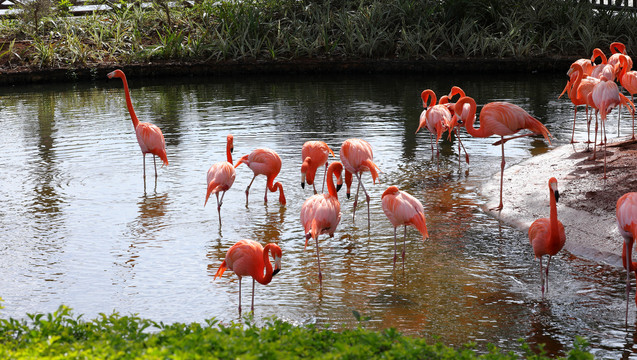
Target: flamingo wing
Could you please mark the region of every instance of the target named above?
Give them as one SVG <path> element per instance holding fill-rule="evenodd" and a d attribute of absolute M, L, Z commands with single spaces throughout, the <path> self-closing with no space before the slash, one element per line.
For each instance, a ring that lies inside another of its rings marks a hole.
<path fill-rule="evenodd" d="M 637 192 L 632 192 L 624 194 L 618 201 L 616 211 L 617 222 L 620 233 L 625 237 L 633 237 L 633 230 L 637 230 Z"/>
<path fill-rule="evenodd" d="M 236 243 L 227 251 L 225 261 L 227 268 L 233 271 L 239 276 L 251 276 L 256 277 L 257 272 L 264 267 L 263 260 L 263 246 L 256 241 L 243 239 Z"/>
<path fill-rule="evenodd" d="M 276 176 L 280 172 L 281 166 L 281 160 L 277 153 L 270 149 L 256 149 L 249 155 L 247 165 L 252 169 L 255 174 L 272 175 Z"/>
<path fill-rule="evenodd" d="M 138 142 L 143 154 L 150 153 L 159 157 L 165 165 L 169 165 L 166 154 L 165 141 L 162 131 L 155 125 L 141 121 L 135 129 Z"/>
<path fill-rule="evenodd" d="M 332 235 L 340 222 L 341 216 L 340 207 L 340 203 L 337 198 L 333 197 L 328 194 L 318 194 L 312 196 L 306 200 L 302 206 L 301 213 L 301 222 L 304 227 L 305 233 L 312 233 L 312 237 L 327 233 Z"/>

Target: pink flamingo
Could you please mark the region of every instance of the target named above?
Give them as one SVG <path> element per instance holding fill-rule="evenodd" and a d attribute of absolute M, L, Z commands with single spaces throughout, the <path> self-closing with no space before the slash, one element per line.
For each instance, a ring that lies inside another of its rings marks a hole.
<path fill-rule="evenodd" d="M 634 104 L 634 94 L 637 93 L 637 71 L 630 70 L 633 64 L 628 62 L 629 57 L 625 56 L 619 58 L 620 66 L 620 72 L 618 76 L 621 85 L 631 96 L 631 100 Z M 634 122 L 635 116 L 634 111 L 632 114 L 632 139 L 635 140 Z"/>
<path fill-rule="evenodd" d="M 304 188 L 306 182 L 313 187 L 315 195 L 317 192 L 314 182 L 315 175 L 318 167 L 325 165 L 325 169 L 323 181 L 323 185 L 325 182 L 325 176 L 328 166 L 327 162 L 329 154 L 335 156 L 331 148 L 323 141 L 308 141 L 303 144 L 302 151 L 302 158 L 303 162 L 301 168 L 302 178 L 301 187 Z M 321 192 L 323 192 L 323 188 Z"/>
<path fill-rule="evenodd" d="M 588 95 L 589 99 L 599 111 L 601 119 L 601 131 L 604 135 L 604 146 L 606 150 L 606 137 L 605 124 L 608 113 L 614 108 L 622 104 L 630 110 L 629 106 L 632 107 L 633 114 L 635 110 L 634 104 L 622 94 L 619 92 L 619 88 L 615 82 L 606 79 L 602 76 L 599 83 L 595 85 L 592 92 Z M 604 151 L 604 180 L 606 177 L 606 151 Z M 596 120 L 595 135 L 595 143 L 597 136 L 597 122 Z M 593 157 L 591 158 L 595 159 L 595 152 L 596 144 L 595 144 Z"/>
<path fill-rule="evenodd" d="M 370 226 L 370 198 L 361 179 L 362 173 L 368 171 L 371 173 L 374 184 L 378 176 L 377 170 L 377 166 L 373 161 L 373 154 L 371 145 L 367 141 L 360 139 L 347 139 L 342 143 L 340 150 L 340 158 L 345 171 L 345 178 L 348 195 L 352 179 L 352 174 L 356 176 L 358 180 L 358 185 L 353 207 L 353 222 L 355 218 L 355 214 L 360 187 L 362 187 L 366 197 L 368 212 L 368 229 Z"/>
<path fill-rule="evenodd" d="M 422 92 L 421 95 L 424 109 L 420 116 L 419 126 L 416 133 L 423 127 L 426 126 L 430 133 L 431 146 L 432 152 L 432 158 L 434 149 L 433 140 L 433 135 L 436 135 L 436 155 L 439 156 L 438 142 L 443 133 L 448 129 L 448 125 L 451 120 L 451 113 L 445 104 L 436 104 L 437 99 L 435 94 L 432 90 L 428 89 Z M 427 102 L 431 99 L 430 103 Z"/>
<path fill-rule="evenodd" d="M 624 44 L 620 42 L 614 42 L 610 44 L 611 55 L 608 59 L 607 63 L 615 67 L 616 74 L 619 78 L 620 66 L 620 59 L 625 57 L 626 63 L 626 70 L 629 71 L 632 69 L 633 62 L 630 56 L 628 56 L 626 52 L 626 48 Z"/>
<path fill-rule="evenodd" d="M 282 165 L 280 156 L 273 150 L 265 148 L 259 148 L 244 156 L 239 159 L 235 166 L 235 168 L 244 163 L 253 171 L 254 175 L 250 183 L 245 190 L 246 198 L 246 208 L 248 205 L 248 200 L 249 190 L 256 176 L 261 175 L 265 175 L 267 179 L 264 201 L 267 202 L 267 195 L 268 191 L 275 192 L 279 189 L 279 200 L 280 204 L 285 205 L 286 203 L 282 184 L 279 182 L 274 183 L 275 178 L 279 173 Z"/>
<path fill-rule="evenodd" d="M 394 228 L 394 253 L 393 262 L 395 267 L 397 256 L 397 227 L 404 224 L 404 237 L 402 253 L 403 269 L 404 270 L 405 249 L 407 233 L 407 225 L 411 225 L 421 233 L 424 241 L 428 239 L 428 234 L 423 206 L 420 201 L 406 192 L 400 190 L 395 186 L 389 186 L 382 195 L 382 208 L 385 214 L 392 224 Z"/>
<path fill-rule="evenodd" d="M 447 106 L 453 116 L 455 113 L 455 103 L 450 102 L 453 97 L 457 95 L 461 98 L 466 96 L 466 95 L 463 89 L 457 86 L 453 86 L 451 89 L 449 94 L 442 97 L 439 103 Z M 449 135 L 451 141 L 451 132 L 453 132 L 458 140 L 458 152 L 460 158 L 461 148 L 465 153 L 465 160 L 468 165 L 469 163 L 469 156 L 461 141 L 459 134 L 456 127 L 452 127 L 454 128 L 450 128 Z M 463 113 L 469 111 L 469 107 L 467 103 L 463 108 Z M 466 116 L 466 114 L 462 114 L 461 117 Z M 451 120 L 448 124 L 451 125 Z"/>
<path fill-rule="evenodd" d="M 204 206 L 204 208 L 210 196 L 213 192 L 216 196 L 217 202 L 217 208 L 219 216 L 219 222 L 221 225 L 221 218 L 220 211 L 226 191 L 230 189 L 235 180 L 236 174 L 232 159 L 233 143 L 233 135 L 227 135 L 226 153 L 227 157 L 227 161 L 217 162 L 210 167 L 207 173 L 207 191 Z M 222 192 L 221 201 L 219 198 L 219 192 Z"/>
<path fill-rule="evenodd" d="M 616 215 L 618 228 L 620 233 L 624 239 L 622 259 L 624 267 L 627 269 L 626 288 L 626 296 L 627 300 L 626 305 L 626 324 L 628 320 L 628 307 L 631 284 L 630 283 L 630 275 L 631 271 L 637 271 L 636 265 L 632 260 L 632 252 L 634 241 L 637 236 L 637 192 L 629 192 L 620 197 L 617 202 L 616 209 Z"/>
<path fill-rule="evenodd" d="M 588 134 L 587 144 L 590 143 L 590 123 L 588 111 L 589 106 L 595 106 L 589 102 L 588 94 L 591 93 L 595 85 L 601 81 L 596 78 L 588 76 L 585 77 L 585 72 L 581 65 L 575 62 L 570 68 L 567 74 L 570 78 L 558 99 L 566 92 L 574 105 L 574 117 L 572 133 L 571 143 L 575 143 L 574 139 L 574 135 L 577 111 L 577 107 L 581 105 L 585 105 Z"/>
<path fill-rule="evenodd" d="M 157 173 L 155 157 L 156 155 L 162 160 L 164 165 L 168 166 L 168 161 L 166 153 L 165 139 L 162 132 L 158 126 L 145 122 L 140 122 L 137 117 L 133 107 L 125 74 L 119 69 L 107 74 L 108 79 L 117 78 L 122 78 L 127 106 L 136 134 L 139 145 L 143 155 L 143 168 L 144 186 L 145 184 L 145 157 L 147 153 L 151 153 L 153 155 L 153 159 L 155 170 L 155 180 L 157 177 Z"/>
<path fill-rule="evenodd" d="M 601 49 L 595 47 L 591 60 L 592 64 L 598 57 L 601 58 L 601 64 L 594 66 L 590 76 L 601 79 L 602 76 L 611 81 L 615 81 L 615 66 L 608 64 L 606 56 Z"/>
<path fill-rule="evenodd" d="M 281 262 L 282 252 L 279 246 L 273 243 L 268 244 L 264 247 L 256 241 L 243 239 L 237 242 L 227 251 L 226 256 L 214 276 L 213 281 L 222 276 L 225 270 L 229 269 L 235 272 L 239 279 L 239 315 L 241 315 L 241 281 L 243 276 L 250 276 L 253 278 L 252 287 L 252 292 L 251 311 L 254 312 L 254 300 L 255 280 L 261 284 L 266 285 L 270 283 L 272 279 L 281 269 Z M 268 254 L 269 252 L 274 259 L 275 266 L 273 270 Z"/>
<path fill-rule="evenodd" d="M 550 199 L 550 213 L 549 218 L 541 218 L 534 221 L 529 228 L 528 233 L 529 239 L 535 255 L 535 258 L 540 260 L 540 274 L 542 297 L 544 299 L 545 285 L 546 282 L 546 290 L 548 293 L 548 276 L 551 257 L 557 254 L 563 247 L 565 243 L 565 232 L 563 224 L 558 220 L 556 203 L 559 198 L 559 193 L 557 185 L 557 179 L 553 177 L 548 180 Z M 544 279 L 543 275 L 542 258 L 544 255 L 548 255 L 546 270 L 546 278 Z"/>
<path fill-rule="evenodd" d="M 320 264 L 318 237 L 322 234 L 327 234 L 332 238 L 341 218 L 340 205 L 338 198 L 337 192 L 342 184 L 342 175 L 343 165 L 339 162 L 334 162 L 328 167 L 327 174 L 327 194 L 316 194 L 306 199 L 301 208 L 300 220 L 304 228 L 306 242 L 304 247 L 307 247 L 308 240 L 311 238 L 315 239 L 316 247 L 319 282 L 322 289 L 322 274 Z M 338 187 L 334 186 L 333 175 L 337 176 Z"/>
<path fill-rule="evenodd" d="M 492 135 L 498 135 L 502 138 L 492 145 L 501 145 L 502 149 L 501 175 L 500 188 L 500 201 L 498 206 L 494 210 L 501 210 L 503 206 L 502 196 L 503 182 L 503 173 L 505 165 L 504 144 L 508 141 L 517 138 L 537 134 L 541 134 L 550 143 L 550 133 L 542 123 L 528 114 L 525 110 L 518 106 L 507 102 L 492 102 L 484 105 L 480 113 L 480 126 L 478 129 L 474 128 L 474 124 L 477 105 L 473 98 L 466 96 L 458 100 L 455 106 L 455 115 L 452 121 L 450 128 L 454 128 L 456 123 L 460 124 L 464 123 L 465 128 L 469 134 L 475 137 L 488 137 Z M 532 131 L 532 133 L 524 134 L 505 138 L 505 136 L 514 134 L 523 129 L 527 129 Z M 468 112 L 464 112 L 463 110 L 465 103 L 470 105 Z"/>

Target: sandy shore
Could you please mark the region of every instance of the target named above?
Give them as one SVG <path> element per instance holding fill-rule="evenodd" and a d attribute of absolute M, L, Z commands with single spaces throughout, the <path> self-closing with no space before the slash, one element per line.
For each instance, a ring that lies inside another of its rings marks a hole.
<path fill-rule="evenodd" d="M 512 225 L 526 232 L 535 219 L 549 216 L 549 202 L 548 179 L 553 176 L 557 178 L 560 197 L 558 204 L 558 217 L 564 225 L 567 239 L 564 249 L 576 256 L 615 266 L 621 267 L 621 246 L 623 239 L 617 229 L 615 214 L 615 206 L 617 199 L 624 190 L 620 189 L 617 184 L 621 181 L 621 186 L 627 186 L 625 177 L 619 175 L 629 164 L 617 166 L 619 157 L 632 162 L 636 156 L 630 152 L 625 152 L 622 144 L 636 144 L 624 138 L 610 141 L 607 154 L 607 170 L 611 175 L 605 183 L 599 170 L 603 168 L 603 153 L 598 155 L 598 161 L 590 161 L 591 152 L 587 152 L 585 144 L 565 145 L 506 168 L 504 172 L 504 187 L 503 191 L 504 207 L 500 212 L 488 210 L 498 205 L 499 199 L 500 175 L 499 171 L 481 186 L 481 193 L 490 199 L 484 210 L 504 222 Z M 631 167 L 632 173 L 637 168 Z"/>

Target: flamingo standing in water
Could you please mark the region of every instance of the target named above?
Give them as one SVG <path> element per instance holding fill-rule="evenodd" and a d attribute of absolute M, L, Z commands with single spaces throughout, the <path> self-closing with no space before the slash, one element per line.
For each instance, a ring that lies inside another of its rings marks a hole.
<path fill-rule="evenodd" d="M 626 305 L 626 324 L 628 320 L 628 307 L 631 284 L 630 283 L 630 275 L 631 271 L 637 271 L 636 265 L 632 260 L 632 250 L 634 245 L 634 241 L 637 236 L 637 192 L 629 192 L 620 197 L 617 202 L 616 209 L 616 215 L 618 228 L 620 233 L 624 239 L 622 259 L 624 267 L 627 269 L 626 288 L 626 296 L 627 300 Z"/>
<path fill-rule="evenodd" d="M 460 124 L 464 123 L 466 129 L 469 134 L 475 137 L 488 137 L 492 135 L 499 135 L 502 139 L 492 144 L 495 145 L 501 145 L 502 153 L 500 191 L 500 199 L 498 207 L 494 210 L 501 210 L 503 207 L 502 192 L 503 188 L 503 173 L 505 165 L 504 144 L 508 141 L 517 138 L 537 134 L 541 134 L 550 143 L 550 133 L 542 123 L 530 115 L 523 109 L 517 105 L 506 102 L 492 102 L 484 105 L 480 113 L 480 126 L 478 129 L 474 128 L 475 117 L 477 106 L 475 100 L 470 97 L 466 96 L 458 100 L 455 106 L 455 114 L 451 124 L 450 128 L 454 128 L 456 123 Z M 523 129 L 527 129 L 532 131 L 532 133 L 524 134 L 505 138 L 505 136 L 514 134 Z M 465 112 L 463 109 L 465 104 L 469 104 L 469 109 Z"/>
<path fill-rule="evenodd" d="M 450 102 L 453 97 L 457 95 L 461 98 L 466 95 L 463 89 L 457 86 L 453 86 L 451 89 L 449 94 L 444 96 L 440 98 L 439 104 L 444 104 L 450 110 L 452 117 L 455 113 L 455 103 Z M 451 133 L 453 132 L 456 136 L 458 143 L 459 163 L 460 161 L 461 147 L 463 151 L 464 149 L 466 163 L 469 164 L 469 156 L 461 141 L 457 128 L 449 128 L 449 140 L 451 140 Z M 468 113 L 469 108 L 468 104 L 463 107 L 463 112 L 467 111 Z M 448 124 L 451 125 L 451 120 Z"/>
<path fill-rule="evenodd" d="M 425 110 L 423 110 L 420 116 L 419 125 L 416 134 L 421 128 L 426 126 L 430 133 L 430 138 L 432 153 L 432 158 L 434 149 L 433 140 L 433 136 L 436 135 L 436 155 L 439 156 L 438 142 L 444 132 L 447 131 L 451 118 L 451 113 L 445 104 L 436 104 L 437 99 L 435 94 L 432 90 L 428 89 L 422 92 L 421 96 Z"/>
<path fill-rule="evenodd" d="M 594 107 L 594 104 L 590 103 L 589 102 L 588 94 L 591 93 L 595 85 L 600 82 L 600 80 L 586 75 L 585 71 L 579 63 L 573 63 L 567 73 L 569 80 L 558 99 L 566 92 L 568 95 L 574 106 L 574 117 L 572 133 L 571 143 L 575 143 L 574 138 L 575 125 L 577 113 L 577 107 L 584 104 L 586 114 L 588 139 L 586 144 L 590 143 L 590 123 L 588 111 L 589 107 Z"/>
<path fill-rule="evenodd" d="M 593 54 L 590 61 L 594 64 L 595 60 L 599 57 L 601 60 L 601 64 L 595 65 L 594 66 L 590 75 L 592 77 L 601 79 L 602 76 L 611 81 L 615 81 L 615 67 L 607 62 L 607 58 L 601 49 L 597 48 L 593 49 Z"/>
<path fill-rule="evenodd" d="M 322 234 L 327 234 L 332 238 L 341 218 L 340 205 L 338 198 L 337 192 L 342 185 L 342 175 L 343 165 L 339 162 L 334 162 L 328 167 L 327 174 L 327 194 L 316 194 L 306 199 L 301 208 L 300 220 L 304 228 L 306 242 L 304 247 L 307 247 L 308 240 L 311 238 L 315 239 L 316 247 L 319 283 L 322 289 L 322 274 L 320 264 L 318 237 Z M 337 186 L 334 185 L 333 178 L 334 174 L 337 178 Z"/>
<path fill-rule="evenodd" d="M 373 161 L 373 154 L 371 145 L 367 141 L 360 139 L 347 139 L 342 143 L 340 150 L 340 158 L 345 171 L 345 180 L 347 187 L 347 194 L 349 198 L 351 184 L 352 182 L 352 174 L 356 176 L 358 180 L 357 192 L 355 198 L 353 206 L 353 220 L 354 222 L 359 191 L 362 186 L 366 196 L 368 212 L 368 229 L 370 226 L 370 198 L 361 179 L 362 173 L 366 171 L 370 171 L 374 184 L 378 176 L 377 166 Z"/>
<path fill-rule="evenodd" d="M 542 297 L 544 299 L 545 287 L 546 282 L 546 290 L 548 293 L 548 276 L 551 257 L 557 254 L 563 247 L 565 243 L 565 232 L 563 224 L 558 220 L 556 204 L 559 198 L 559 193 L 557 185 L 557 179 L 553 177 L 548 180 L 550 196 L 550 213 L 549 218 L 541 218 L 534 221 L 529 228 L 528 233 L 529 239 L 535 255 L 535 258 L 539 258 L 540 262 L 540 274 Z M 542 256 L 548 255 L 547 265 L 545 270 L 546 276 L 544 279 L 542 263 Z"/>
<path fill-rule="evenodd" d="M 304 188 L 306 183 L 313 186 L 315 195 L 317 192 L 314 181 L 316 172 L 319 166 L 325 165 L 325 169 L 323 181 L 323 185 L 324 187 L 326 173 L 328 166 L 327 162 L 329 154 L 335 156 L 330 147 L 324 141 L 308 141 L 303 144 L 302 151 L 302 158 L 303 162 L 301 168 L 302 178 L 301 187 Z M 323 192 L 324 188 L 320 191 Z"/>
<path fill-rule="evenodd" d="M 164 165 L 168 166 L 168 161 L 166 153 L 166 149 L 165 140 L 162 132 L 158 126 L 145 122 L 140 122 L 137 117 L 133 107 L 125 74 L 119 69 L 107 74 L 108 79 L 117 78 L 122 78 L 127 106 L 136 134 L 139 145 L 143 155 L 143 168 L 144 186 L 145 184 L 145 157 L 147 153 L 151 153 L 153 155 L 153 159 L 155 171 L 155 179 L 157 179 L 157 173 L 155 156 L 158 156 L 162 161 Z"/>
<path fill-rule="evenodd" d="M 213 281 L 222 276 L 225 270 L 229 269 L 235 272 L 239 279 L 239 317 L 241 314 L 241 281 L 243 276 L 250 276 L 253 278 L 252 287 L 252 292 L 251 311 L 254 312 L 254 302 L 255 280 L 264 285 L 269 284 L 274 276 L 280 271 L 282 252 L 279 246 L 273 243 L 268 244 L 264 247 L 256 241 L 243 239 L 237 242 L 227 251 L 226 256 L 214 276 Z M 273 270 L 268 254 L 269 252 L 274 259 L 275 265 Z"/>
<path fill-rule="evenodd" d="M 221 218 L 220 211 L 226 191 L 230 189 L 234 182 L 236 174 L 232 159 L 233 143 L 233 135 L 227 135 L 226 153 L 227 157 L 227 161 L 217 162 L 210 167 L 207 173 L 207 191 L 204 206 L 204 208 L 210 196 L 213 192 L 216 196 L 217 202 L 217 208 L 219 216 L 219 222 L 221 225 Z M 219 198 L 219 192 L 222 192 L 221 201 Z"/>
<path fill-rule="evenodd" d="M 281 167 L 281 159 L 277 153 L 273 150 L 265 148 L 254 149 L 250 154 L 242 156 L 234 167 L 237 168 L 240 164 L 244 163 L 253 171 L 254 175 L 250 183 L 245 190 L 246 198 L 246 208 L 248 205 L 249 190 L 256 176 L 261 175 L 265 175 L 267 179 L 264 201 L 267 203 L 267 195 L 268 191 L 275 192 L 279 189 L 279 200 L 280 204 L 285 205 L 286 203 L 282 184 L 279 182 L 274 183 L 275 177 L 279 174 Z"/>
<path fill-rule="evenodd" d="M 382 195 L 382 208 L 385 214 L 392 224 L 394 228 L 394 252 L 393 263 L 395 267 L 397 256 L 397 227 L 404 224 L 404 237 L 402 253 L 403 269 L 404 270 L 405 249 L 407 233 L 407 225 L 411 225 L 421 233 L 424 241 L 428 239 L 428 234 L 423 206 L 420 201 L 411 195 L 405 192 L 400 190 L 395 186 L 389 186 Z"/>

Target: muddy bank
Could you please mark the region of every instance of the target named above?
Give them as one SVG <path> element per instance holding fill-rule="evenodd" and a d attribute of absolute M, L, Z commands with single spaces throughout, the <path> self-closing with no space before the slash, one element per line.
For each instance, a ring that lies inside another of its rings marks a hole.
<path fill-rule="evenodd" d="M 499 197 L 500 175 L 499 171 L 488 181 L 483 184 L 481 191 L 489 200 L 484 210 L 496 217 L 525 231 L 535 219 L 549 216 L 549 200 L 548 179 L 553 176 L 557 178 L 560 195 L 558 206 L 558 218 L 564 225 L 567 239 L 564 249 L 576 256 L 621 267 L 621 248 L 623 240 L 617 229 L 615 211 L 617 199 L 626 192 L 637 191 L 637 143 L 628 137 L 623 137 L 618 139 L 610 140 L 606 152 L 606 180 L 602 179 L 604 170 L 603 151 L 598 151 L 596 160 L 591 159 L 592 151 L 586 151 L 586 144 L 564 145 L 542 155 L 536 156 L 515 165 L 505 168 L 503 193 L 504 207 L 500 212 L 488 210 L 498 205 Z"/>

